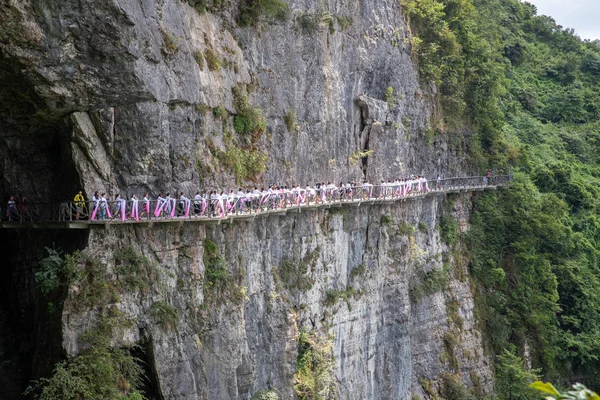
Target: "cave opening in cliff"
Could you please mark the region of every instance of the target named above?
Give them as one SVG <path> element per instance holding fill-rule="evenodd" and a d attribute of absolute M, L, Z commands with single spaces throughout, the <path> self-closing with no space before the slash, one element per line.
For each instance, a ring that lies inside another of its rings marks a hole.
<path fill-rule="evenodd" d="M 154 355 L 150 339 L 146 337 L 146 339 L 130 350 L 132 356 L 136 359 L 143 370 L 144 379 L 142 379 L 140 390 L 143 392 L 146 399 L 151 400 L 163 400 L 164 398 L 160 389 L 159 390 L 158 375 L 154 363 Z M 140 337 L 145 337 L 146 333 L 144 329 L 140 329 Z"/>
<path fill-rule="evenodd" d="M 68 253 L 83 248 L 87 240 L 87 233 L 50 230 L 9 229 L 0 229 L 0 240 L 3 250 L 4 265 L 0 270 L 0 385 L 3 389 L 3 397 L 8 399 L 19 398 L 31 379 L 49 375 L 56 361 L 64 358 L 61 340 L 61 303 L 66 295 L 66 289 L 50 300 L 42 295 L 36 285 L 34 275 L 47 247 L 54 247 Z M 5 218 L 7 201 L 11 195 L 18 200 L 25 198 L 28 203 L 50 203 L 71 199 L 79 186 L 79 176 L 71 160 L 70 144 L 71 130 L 62 113 L 52 113 L 35 90 L 35 85 L 21 72 L 25 67 L 0 51 L 0 162 L 0 208 L 3 212 L 1 218 Z"/>
<path fill-rule="evenodd" d="M 29 203 L 38 202 L 54 202 L 70 199 L 79 188 L 79 176 L 72 161 L 70 146 L 71 129 L 65 117 L 66 111 L 56 112 L 50 110 L 35 89 L 35 85 L 22 73 L 23 65 L 7 57 L 0 50 L 0 155 L 2 159 L 0 170 L 2 177 L 0 181 L 0 200 L 4 207 L 10 195 L 20 198 L 25 197 Z"/>

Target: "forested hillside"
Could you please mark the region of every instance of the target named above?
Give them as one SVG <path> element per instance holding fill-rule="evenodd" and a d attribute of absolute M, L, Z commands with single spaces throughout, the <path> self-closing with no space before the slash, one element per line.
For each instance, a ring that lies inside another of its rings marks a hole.
<path fill-rule="evenodd" d="M 456 121 L 468 119 L 478 133 L 468 141 L 467 149 L 480 168 L 513 169 L 515 180 L 512 190 L 478 197 L 472 230 L 461 237 L 470 247 L 470 271 L 477 288 L 478 318 L 487 335 L 489 352 L 499 355 L 506 349 L 527 360 L 547 378 L 562 382 L 582 381 L 596 388 L 600 385 L 600 266 L 600 225 L 598 197 L 600 142 L 600 43 L 580 40 L 572 30 L 561 27 L 551 18 L 537 15 L 534 5 L 513 0 L 405 0 L 403 4 L 413 30 L 413 50 L 423 79 L 438 83 L 444 118 L 437 127 L 437 134 L 451 135 L 461 129 Z"/>

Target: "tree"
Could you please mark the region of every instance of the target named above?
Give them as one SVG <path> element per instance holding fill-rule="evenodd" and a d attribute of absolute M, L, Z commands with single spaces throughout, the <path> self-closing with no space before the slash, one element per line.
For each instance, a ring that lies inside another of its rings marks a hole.
<path fill-rule="evenodd" d="M 522 358 L 518 357 L 508 350 L 505 349 L 503 353 L 498 356 L 498 362 L 496 372 L 496 387 L 499 400 L 531 400 L 540 398 L 536 392 L 527 386 L 527 385 L 540 378 L 538 377 L 539 370 L 529 370 L 525 368 Z"/>

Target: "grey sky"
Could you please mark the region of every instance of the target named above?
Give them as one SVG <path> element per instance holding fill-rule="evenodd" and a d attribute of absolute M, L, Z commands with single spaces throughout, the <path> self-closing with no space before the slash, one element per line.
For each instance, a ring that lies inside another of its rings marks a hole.
<path fill-rule="evenodd" d="M 565 28 L 573 28 L 578 35 L 583 39 L 600 39 L 600 25 L 598 22 L 600 19 L 600 2 L 597 0 L 526 0 L 536 6 L 540 15 L 547 15 L 553 18 L 557 23 Z"/>

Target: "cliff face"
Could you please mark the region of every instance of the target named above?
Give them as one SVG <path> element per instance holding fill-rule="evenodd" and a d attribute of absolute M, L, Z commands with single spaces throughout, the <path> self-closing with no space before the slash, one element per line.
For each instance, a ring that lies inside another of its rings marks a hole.
<path fill-rule="evenodd" d="M 293 398 L 293 376 L 296 371 L 299 332 L 306 331 L 330 343 L 333 349 L 334 365 L 331 372 L 340 399 L 405 399 L 414 394 L 425 395 L 421 380 L 438 380 L 443 373 L 460 373 L 464 382 L 488 391 L 492 384 L 488 358 L 482 352 L 482 342 L 473 320 L 473 301 L 463 261 L 454 259 L 434 228 L 439 198 L 431 196 L 425 200 L 387 206 L 351 207 L 258 218 L 254 221 L 212 226 L 198 223 L 168 224 L 151 227 L 109 227 L 105 230 L 93 230 L 83 257 L 103 265 L 108 282 L 130 279 L 122 273 L 123 248 L 144 258 L 147 265 L 152 265 L 152 278 L 132 290 L 122 288 L 119 301 L 108 300 L 109 308 L 118 308 L 131 323 L 113 331 L 114 344 L 146 343 L 149 361 L 156 369 L 160 390 L 165 398 L 201 398 L 224 399 L 248 398 L 262 389 L 276 389 L 283 398 Z M 83 348 L 81 334 L 97 322 L 98 312 L 81 305 L 84 287 L 73 285 L 63 311 L 63 344 L 69 355 L 75 355 Z M 211 275 L 213 242 L 225 261 L 226 281 L 215 280 Z M 158 304 L 170 304 L 179 310 L 178 317 L 167 325 L 155 314 Z M 469 198 L 461 198 L 455 205 L 456 215 L 469 212 L 461 209 Z M 433 275 L 441 277 L 437 287 L 431 285 Z"/>
<path fill-rule="evenodd" d="M 81 186 L 89 196 L 95 191 L 134 193 L 226 188 L 237 182 L 277 182 L 298 183 L 366 177 L 372 181 L 410 173 L 460 176 L 468 171 L 459 145 L 440 132 L 430 88 L 422 90 L 410 54 L 410 35 L 397 0 L 289 2 L 290 14 L 285 22 L 237 28 L 235 2 L 214 13 L 200 14 L 186 3 L 175 0 L 137 2 L 132 0 L 54 2 L 1 0 L 0 53 L 0 113 L 1 194 L 18 193 L 34 201 L 68 199 Z M 82 241 L 82 270 L 99 267 L 109 281 L 120 280 L 118 251 L 126 248 L 148 261 L 145 282 L 99 301 L 119 310 L 133 323 L 114 331 L 114 344 L 144 343 L 159 388 L 165 398 L 247 398 L 261 388 L 276 388 L 284 398 L 292 398 L 299 332 L 304 328 L 332 344 L 339 398 L 408 398 L 410 393 L 425 394 L 418 378 L 437 379 L 443 371 L 461 372 L 463 381 L 490 390 L 491 374 L 472 315 L 473 303 L 463 259 L 448 271 L 448 282 L 434 291 L 424 281 L 428 272 L 454 263 L 451 250 L 442 245 L 435 228 L 439 198 L 430 199 L 389 206 L 312 212 L 220 226 L 164 224 L 92 230 Z M 62 315 L 62 343 L 69 356 L 82 349 L 81 335 L 99 319 L 97 305 L 80 302 L 82 287 L 70 287 Z M 215 242 L 230 279 L 226 286 L 207 280 L 205 244 Z M 249 108 L 265 117 L 266 133 L 236 133 L 235 118 Z M 15 252 L 51 244 L 51 239 L 32 240 L 17 232 Z M 177 308 L 177 322 L 160 323 L 157 303 Z M 468 198 L 461 198 L 458 209 L 465 225 L 468 218 Z M 24 290 L 36 291 L 31 279 Z"/>
<path fill-rule="evenodd" d="M 3 98 L 26 92 L 24 103 L 14 105 L 21 117 L 2 131 L 24 133 L 45 127 L 47 135 L 60 137 L 71 146 L 61 151 L 73 164 L 87 193 L 99 190 L 108 192 L 175 189 L 194 190 L 200 185 L 232 184 L 234 172 L 218 156 L 227 149 L 223 133 L 233 132 L 233 117 L 216 117 L 212 109 L 220 105 L 231 114 L 237 114 L 232 88 L 248 86 L 251 104 L 262 109 L 269 131 L 258 139 L 253 153 L 268 152 L 265 174 L 252 174 L 263 182 L 278 181 L 311 182 L 318 180 L 339 180 L 366 175 L 374 180 L 401 173 L 431 174 L 463 171 L 457 154 L 447 148 L 443 134 L 434 139 L 430 117 L 434 110 L 429 96 L 419 88 L 418 78 L 410 56 L 410 37 L 397 0 L 313 4 L 291 1 L 288 21 L 236 29 L 234 3 L 215 16 L 209 13 L 202 15 L 185 3 L 175 0 L 140 2 L 121 0 L 108 2 L 66 1 L 51 5 L 33 1 L 16 2 L 5 0 L 2 18 L 11 22 L 2 28 L 2 58 L 8 67 L 2 77 L 7 83 Z M 26 178 L 25 172 L 15 172 L 14 182 L 7 182 L 6 192 L 20 188 L 17 182 Z M 5 168 L 19 169 L 26 161 L 9 156 Z M 289 132 L 282 117 L 290 110 L 297 114 Z M 374 150 L 365 160 L 350 160 L 351 155 L 368 150 Z M 393 94 L 385 102 L 387 88 L 393 88 Z M 244 145 L 243 138 L 235 138 L 232 144 Z M 211 55 L 220 65 L 210 64 Z M 422 140 L 429 134 L 427 147 Z"/>

